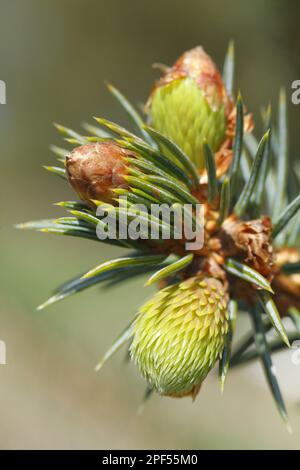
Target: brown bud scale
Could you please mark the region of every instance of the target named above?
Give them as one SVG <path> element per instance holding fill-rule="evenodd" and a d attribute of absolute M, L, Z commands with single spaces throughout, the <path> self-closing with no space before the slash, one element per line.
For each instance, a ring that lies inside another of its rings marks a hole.
<path fill-rule="evenodd" d="M 66 157 L 66 166 L 68 177 L 70 183 L 81 199 L 91 205 L 91 200 L 99 200 L 111 203 L 114 196 L 112 189 L 119 188 L 126 188 L 127 184 L 124 178 L 127 172 L 124 157 L 131 155 L 133 154 L 122 148 L 113 142 L 107 141 L 108 142 L 91 143 L 76 148 Z"/>

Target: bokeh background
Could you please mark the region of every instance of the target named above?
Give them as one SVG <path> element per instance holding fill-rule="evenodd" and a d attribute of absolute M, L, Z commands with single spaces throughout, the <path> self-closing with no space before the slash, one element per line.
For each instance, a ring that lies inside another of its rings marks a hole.
<path fill-rule="evenodd" d="M 270 102 L 276 107 L 279 85 L 284 85 L 290 94 L 291 81 L 300 78 L 300 54 L 299 2 L 271 0 L 232 1 L 172 0 L 133 1 L 113 0 L 0 0 L 0 78 L 7 83 L 7 105 L 0 105 L 1 219 L 0 270 L 0 338 L 7 344 L 7 365 L 0 367 L 0 445 L 1 449 L 50 448 L 94 449 L 117 448 L 179 448 L 183 449 L 294 448 L 300 448 L 300 366 L 292 365 L 290 352 L 278 355 L 275 361 L 288 408 L 294 433 L 288 434 L 277 413 L 258 364 L 235 370 L 229 376 L 225 392 L 221 397 L 216 375 L 211 373 L 196 401 L 152 398 L 141 416 L 136 413 L 145 387 L 134 366 L 124 363 L 124 351 L 117 354 L 99 375 L 92 370 L 97 360 L 128 321 L 137 307 L 150 293 L 142 288 L 143 282 L 131 282 L 115 290 L 92 289 L 41 312 L 34 310 L 61 282 L 120 252 L 91 242 L 62 237 L 16 231 L 11 226 L 16 222 L 62 214 L 52 203 L 72 198 L 72 193 L 63 182 L 48 174 L 40 166 L 54 161 L 48 144 L 60 144 L 60 139 L 52 125 L 54 120 L 76 129 L 95 114 L 126 123 L 126 118 L 105 89 L 104 80 L 108 79 L 121 89 L 137 104 L 143 103 L 157 74 L 151 67 L 152 62 L 172 63 L 183 50 L 201 43 L 221 67 L 229 39 L 235 39 L 237 55 L 236 88 L 240 88 L 249 109 L 255 113 L 259 129 L 260 106 Z M 299 128 L 300 108 L 289 103 L 289 116 L 291 124 L 291 150 L 297 159 L 300 152 Z M 246 327 L 241 320 L 238 331 Z"/>

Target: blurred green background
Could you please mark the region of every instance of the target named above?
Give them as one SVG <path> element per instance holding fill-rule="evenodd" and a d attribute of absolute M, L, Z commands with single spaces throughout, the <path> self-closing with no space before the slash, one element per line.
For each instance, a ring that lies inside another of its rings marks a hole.
<path fill-rule="evenodd" d="M 120 252 L 93 242 L 12 230 L 12 225 L 17 222 L 63 214 L 51 203 L 72 198 L 72 191 L 62 182 L 44 171 L 40 166 L 54 161 L 48 145 L 62 143 L 51 123 L 57 121 L 77 129 L 95 114 L 126 123 L 125 117 L 106 90 L 103 82 L 107 79 L 120 88 L 137 104 L 144 102 L 157 73 L 150 68 L 153 62 L 172 63 L 183 50 L 202 43 L 221 68 L 229 38 L 235 39 L 237 55 L 236 88 L 241 88 L 248 109 L 256 114 L 259 129 L 260 106 L 270 101 L 276 106 L 278 90 L 281 84 L 289 90 L 293 80 L 300 79 L 300 54 L 299 2 L 270 0 L 233 1 L 171 0 L 151 1 L 91 0 L 0 0 L 0 78 L 7 84 L 7 105 L 0 105 L 1 204 L 0 337 L 7 344 L 7 365 L 0 368 L 0 448 L 7 448 L 245 448 L 300 448 L 300 366 L 292 365 L 290 352 L 277 356 L 276 362 L 294 433 L 290 436 L 281 422 L 264 381 L 259 365 L 255 364 L 232 372 L 222 397 L 215 373 L 210 375 L 196 401 L 152 398 L 142 415 L 136 414 L 145 386 L 134 366 L 124 363 L 124 353 L 119 353 L 98 375 L 92 370 L 97 360 L 128 321 L 137 307 L 149 294 L 142 281 L 129 283 L 111 291 L 94 288 L 39 313 L 34 309 L 61 282 Z M 296 159 L 300 152 L 299 128 L 300 106 L 288 105 L 291 128 L 291 147 Z"/>

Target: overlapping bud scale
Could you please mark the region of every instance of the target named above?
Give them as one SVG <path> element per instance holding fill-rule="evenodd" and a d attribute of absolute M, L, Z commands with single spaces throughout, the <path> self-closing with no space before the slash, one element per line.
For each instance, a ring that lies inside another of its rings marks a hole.
<path fill-rule="evenodd" d="M 122 148 L 111 140 L 106 142 L 91 143 L 76 148 L 66 157 L 66 168 L 69 182 L 82 200 L 90 205 L 92 199 L 112 203 L 115 196 L 112 190 L 116 188 L 126 188 L 127 184 L 124 178 L 126 171 L 126 166 L 123 158 L 133 154 Z"/>

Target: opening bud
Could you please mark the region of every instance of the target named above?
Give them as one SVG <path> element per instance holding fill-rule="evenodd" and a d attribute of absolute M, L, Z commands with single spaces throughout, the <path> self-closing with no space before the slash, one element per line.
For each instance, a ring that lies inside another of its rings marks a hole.
<path fill-rule="evenodd" d="M 214 152 L 218 151 L 225 140 L 229 114 L 232 109 L 232 102 L 225 90 L 220 73 L 212 60 L 205 52 L 202 47 L 197 47 L 184 53 L 173 66 L 166 71 L 164 75 L 155 85 L 148 102 L 148 110 L 150 114 L 153 127 L 169 137 L 179 145 L 197 166 L 200 172 L 205 168 L 203 149 L 203 142 L 205 138 Z"/>

